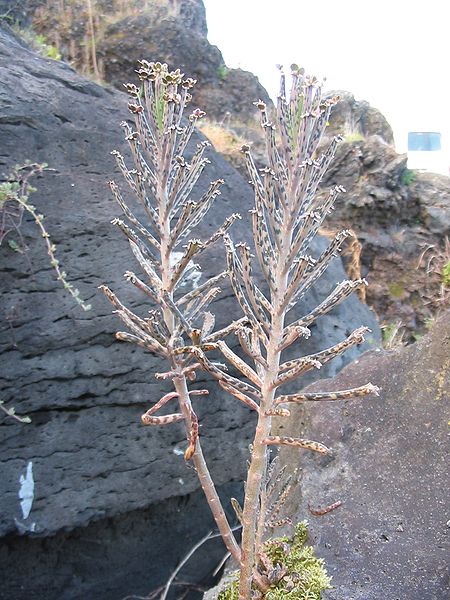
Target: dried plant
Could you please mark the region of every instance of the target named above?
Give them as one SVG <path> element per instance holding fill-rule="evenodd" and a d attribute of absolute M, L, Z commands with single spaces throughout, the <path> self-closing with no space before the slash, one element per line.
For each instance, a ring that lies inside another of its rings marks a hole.
<path fill-rule="evenodd" d="M 424 271 L 426 275 L 424 287 L 422 289 L 422 296 L 424 303 L 430 311 L 430 318 L 434 318 L 447 309 L 450 305 L 450 241 L 447 236 L 440 244 L 430 244 L 425 246 L 421 254 L 416 269 Z"/>
<path fill-rule="evenodd" d="M 129 170 L 122 155 L 118 151 L 113 152 L 122 175 L 146 211 L 150 230 L 142 224 L 127 205 L 119 188 L 114 181 L 109 182 L 112 192 L 130 225 L 118 218 L 113 221 L 127 237 L 133 254 L 146 276 L 146 283 L 131 271 L 125 274 L 126 279 L 149 297 L 157 307 L 144 319 L 127 308 L 106 285 L 101 288 L 130 332 L 117 332 L 116 337 L 120 340 L 134 343 L 168 360 L 169 371 L 155 375 L 160 379 L 172 379 L 175 390 L 165 395 L 141 417 L 144 425 L 162 425 L 184 421 L 188 443 L 184 459 L 192 460 L 219 530 L 230 553 L 239 561 L 240 550 L 222 507 L 204 459 L 198 435 L 198 419 L 192 405 L 191 396 L 208 394 L 207 390 L 188 390 L 188 380 L 194 380 L 198 364 L 193 354 L 182 352 L 183 347 L 197 347 L 205 350 L 239 326 L 240 322 L 234 323 L 225 330 L 214 332 L 215 318 L 207 308 L 220 291 L 218 285 L 228 274 L 224 271 L 188 293 L 181 292 L 181 284 L 192 260 L 225 235 L 239 215 L 234 213 L 208 240 L 192 239 L 186 242 L 186 238 L 206 214 L 219 194 L 222 180 L 212 182 L 206 192 L 197 201 L 191 200 L 191 192 L 208 162 L 204 155 L 208 142 L 200 142 L 191 158 L 187 159 L 187 147 L 197 122 L 205 114 L 196 108 L 184 122 L 183 115 L 196 80 L 184 79 L 179 70 L 169 72 L 166 64 L 141 61 L 138 73 L 142 85 L 127 84 L 126 88 L 132 99 L 129 105 L 135 124 L 135 131 L 126 122 L 122 123 L 134 162 L 134 168 Z M 159 409 L 176 397 L 179 411 L 163 416 L 155 415 Z M 178 259 L 180 246 L 185 250 Z"/>
<path fill-rule="evenodd" d="M 317 199 L 315 194 L 318 186 L 333 157 L 340 138 L 335 137 L 321 155 L 315 153 L 328 121 L 331 108 L 338 98 L 323 100 L 320 86 L 315 78 L 305 77 L 303 71 L 293 65 L 290 97 L 286 100 L 285 77 L 282 73 L 276 115 L 281 142 L 277 147 L 274 126 L 270 121 L 265 104 L 260 101 L 255 103 L 260 112 L 269 164 L 260 174 L 256 168 L 248 146 L 243 147 L 249 174 L 255 193 L 255 207 L 252 213 L 255 254 L 265 280 L 267 292 L 256 285 L 252 272 L 252 257 L 249 246 L 241 243 L 235 246 L 227 234 L 225 240 L 230 280 L 237 299 L 247 320 L 236 332 L 243 351 L 253 364 L 249 364 L 233 353 L 223 340 L 216 345 L 248 382 L 233 379 L 222 370 L 212 365 L 201 348 L 193 347 L 189 350 L 202 366 L 212 374 L 223 388 L 256 411 L 258 419 L 246 484 L 244 505 L 241 517 L 243 528 L 241 550 L 239 599 L 248 600 L 255 585 L 263 594 L 271 583 L 261 562 L 262 542 L 265 529 L 273 519 L 273 512 L 267 520 L 267 488 L 264 484 L 269 462 L 269 447 L 286 445 L 325 454 L 331 453 L 324 444 L 307 439 L 275 435 L 272 426 L 273 416 L 289 418 L 289 404 L 346 399 L 377 393 L 378 389 L 370 383 L 358 388 L 337 392 L 285 394 L 279 390 L 310 370 L 319 368 L 351 347 L 364 341 L 365 327 L 358 328 L 341 342 L 318 353 L 283 362 L 282 353 L 296 341 L 310 336 L 309 325 L 367 282 L 362 279 L 341 282 L 322 303 L 307 315 L 289 322 L 289 312 L 324 272 L 351 232 L 345 230 L 338 233 L 325 251 L 316 260 L 308 253 L 310 244 L 343 189 L 339 186 L 332 189 L 324 200 Z"/>
<path fill-rule="evenodd" d="M 39 230 L 41 235 L 44 240 L 51 265 L 56 274 L 58 280 L 81 308 L 88 312 L 92 307 L 81 299 L 79 290 L 74 287 L 67 279 L 67 273 L 61 269 L 60 263 L 55 254 L 56 247 L 43 223 L 44 215 L 38 212 L 35 206 L 29 202 L 29 195 L 37 190 L 30 183 L 30 179 L 48 169 L 47 165 L 28 162 L 23 165 L 16 166 L 0 185 L 0 245 L 11 232 L 16 231 L 21 241 L 20 247 L 14 240 L 9 240 L 9 244 L 12 249 L 21 252 L 26 251 L 26 246 L 23 240 L 20 229 L 24 212 L 30 214 Z"/>
<path fill-rule="evenodd" d="M 258 173 L 247 145 L 242 148 L 255 192 L 255 208 L 251 211 L 256 258 L 266 285 L 258 288 L 253 275 L 250 247 L 242 243 L 234 245 L 227 232 L 238 215 L 233 215 L 207 241 L 188 240 L 182 258 L 174 261 L 175 251 L 210 208 L 222 182 L 215 181 L 196 203 L 189 197 L 207 161 L 204 157 L 205 143 L 200 143 L 189 162 L 184 151 L 202 112 L 195 109 L 187 123 L 181 119 L 195 81 L 184 79 L 179 71 L 169 72 L 166 65 L 141 61 L 138 73 L 143 85 L 126 84 L 133 101 L 128 105 L 135 121 L 135 130 L 123 123 L 135 167 L 129 170 L 121 154 L 114 152 L 120 172 L 146 210 L 151 229 L 147 229 L 127 206 L 116 183 L 111 182 L 111 189 L 130 225 L 119 219 L 113 221 L 129 239 L 130 247 L 146 277 L 146 283 L 130 271 L 124 276 L 158 306 L 143 319 L 126 307 L 106 285 L 101 287 L 130 332 L 118 332 L 116 338 L 137 344 L 169 360 L 169 371 L 156 377 L 172 379 L 174 387 L 142 416 L 143 424 L 154 425 L 184 421 L 188 443 L 184 459 L 192 460 L 227 548 L 240 566 L 239 600 L 264 596 L 274 579 L 285 577 L 267 556 L 264 543 L 266 530 L 287 523 L 280 515 L 291 484 L 269 464 L 269 447 L 287 445 L 328 455 L 331 451 L 324 444 L 308 439 L 280 436 L 273 429 L 273 417 L 289 418 L 289 404 L 347 399 L 376 394 L 379 389 L 370 383 L 354 389 L 332 392 L 287 394 L 282 388 L 307 372 L 320 367 L 353 346 L 364 341 L 365 327 L 358 328 L 340 343 L 315 354 L 283 362 L 283 352 L 294 343 L 311 335 L 308 326 L 366 283 L 363 279 L 341 282 L 321 304 L 300 319 L 290 318 L 292 309 L 322 275 L 350 233 L 346 230 L 337 234 L 328 247 L 316 260 L 308 253 L 311 242 L 343 189 L 335 186 L 324 200 L 316 198 L 316 190 L 333 157 L 340 139 L 336 136 L 320 156 L 316 151 L 336 98 L 323 100 L 317 79 L 305 77 L 303 71 L 293 66 L 290 98 L 286 100 L 285 77 L 282 73 L 276 117 L 281 142 L 277 145 L 275 131 L 263 102 L 255 103 L 260 112 L 270 166 Z M 189 391 L 188 384 L 200 367 L 218 381 L 221 387 L 256 412 L 258 421 L 252 446 L 243 510 L 235 499 L 231 501 L 243 528 L 241 547 L 237 543 L 211 481 L 198 438 L 198 421 L 190 398 L 207 390 Z M 179 285 L 192 258 L 223 237 L 226 249 L 227 269 L 188 294 L 180 295 Z M 224 329 L 214 333 L 214 316 L 206 309 L 219 291 L 218 284 L 227 274 L 244 316 Z M 225 366 L 212 361 L 207 353 L 217 348 L 243 378 L 228 374 Z M 242 359 L 226 344 L 225 337 L 234 331 L 247 361 Z M 157 410 L 176 397 L 179 411 L 163 416 L 156 416 Z"/>
<path fill-rule="evenodd" d="M 355 280 L 362 279 L 361 270 L 361 263 L 362 245 L 358 238 L 356 232 L 352 229 L 348 229 L 349 235 L 347 239 L 347 243 L 345 247 L 343 247 L 341 255 L 343 260 L 345 269 L 348 277 Z M 361 302 L 366 303 L 366 286 L 363 285 L 354 290 Z M 336 230 L 320 227 L 319 234 L 333 239 L 337 232 Z"/>

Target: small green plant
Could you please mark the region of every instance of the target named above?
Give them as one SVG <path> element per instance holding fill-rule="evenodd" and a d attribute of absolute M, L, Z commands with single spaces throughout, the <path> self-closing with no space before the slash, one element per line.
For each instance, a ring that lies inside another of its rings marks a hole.
<path fill-rule="evenodd" d="M 406 168 L 403 172 L 401 177 L 401 181 L 402 185 L 409 186 L 415 182 L 417 177 L 417 175 L 416 171 Z"/>
<path fill-rule="evenodd" d="M 348 143 L 354 143 L 359 142 L 364 140 L 364 137 L 362 133 L 358 132 L 348 132 L 350 133 L 346 133 L 344 137 L 344 141 Z"/>
<path fill-rule="evenodd" d="M 49 43 L 46 37 L 42 34 L 37 34 L 30 28 L 22 28 L 16 25 L 13 29 L 17 35 L 18 35 L 32 48 L 44 57 L 59 61 L 63 59 L 57 47 Z"/>
<path fill-rule="evenodd" d="M 425 318 L 424 323 L 425 327 L 428 331 L 431 330 L 432 327 L 435 321 L 435 318 L 431 316 L 429 316 Z"/>
<path fill-rule="evenodd" d="M 217 75 L 220 80 L 223 81 L 227 78 L 229 71 L 228 67 L 224 64 L 221 64 L 217 69 Z"/>
<path fill-rule="evenodd" d="M 402 321 L 396 321 L 382 326 L 382 337 L 383 347 L 386 349 L 392 349 L 396 347 L 404 345 L 404 341 L 403 338 L 404 334 L 404 330 L 402 330 Z"/>
<path fill-rule="evenodd" d="M 331 589 L 331 580 L 326 571 L 323 559 L 316 558 L 313 548 L 307 544 L 307 522 L 303 521 L 296 526 L 293 538 L 285 537 L 268 539 L 264 544 L 259 559 L 263 565 L 264 570 L 269 574 L 270 585 L 265 595 L 265 600 L 320 600 L 322 590 Z M 233 580 L 228 588 L 219 593 L 218 600 L 239 600 L 239 572 L 236 572 Z M 257 598 L 259 593 L 255 587 L 253 591 Z"/>
<path fill-rule="evenodd" d="M 55 255 L 56 247 L 51 241 L 48 233 L 43 223 L 44 216 L 37 211 L 36 207 L 29 202 L 29 197 L 36 189 L 30 183 L 30 179 L 48 169 L 46 164 L 41 164 L 28 162 L 20 166 L 16 166 L 0 185 L 0 245 L 10 233 L 15 231 L 22 243 L 18 244 L 15 240 L 8 239 L 8 244 L 11 249 L 17 252 L 23 253 L 27 250 L 21 234 L 20 229 L 24 212 L 29 213 L 39 229 L 47 247 L 47 252 L 50 258 L 50 263 L 57 275 L 57 279 L 61 281 L 64 287 L 84 310 L 90 310 L 90 305 L 86 304 L 80 297 L 79 291 L 67 281 L 65 272 L 60 269 L 59 262 Z M 0 409 L 8 416 L 22 423 L 30 423 L 31 419 L 27 416 L 21 416 L 17 415 L 14 407 L 6 408 L 4 401 L 0 400 Z"/>
<path fill-rule="evenodd" d="M 17 415 L 14 407 L 9 408 L 5 406 L 3 401 L 1 399 L 0 401 L 0 408 L 6 415 L 7 416 L 12 418 L 21 423 L 23 423 L 27 424 L 31 423 L 31 418 L 27 416 L 23 416 Z"/>
<path fill-rule="evenodd" d="M 442 268 L 441 274 L 442 284 L 447 287 L 450 286 L 450 260 L 444 264 Z"/>
<path fill-rule="evenodd" d="M 43 223 L 44 215 L 38 212 L 35 206 L 29 202 L 29 196 L 37 190 L 30 183 L 30 179 L 34 176 L 41 174 L 48 169 L 46 163 L 41 164 L 28 162 L 23 165 L 15 167 L 0 185 L 0 245 L 7 236 L 13 231 L 17 232 L 22 242 L 20 246 L 15 240 L 9 240 L 9 247 L 15 251 L 24 252 L 26 248 L 20 232 L 20 228 L 24 212 L 30 214 L 39 230 L 46 246 L 51 265 L 55 272 L 58 279 L 66 290 L 83 310 L 87 311 L 91 309 L 91 305 L 85 303 L 80 297 L 80 292 L 68 281 L 66 272 L 61 269 L 59 261 L 55 256 L 56 245 L 51 241 L 50 236 Z"/>

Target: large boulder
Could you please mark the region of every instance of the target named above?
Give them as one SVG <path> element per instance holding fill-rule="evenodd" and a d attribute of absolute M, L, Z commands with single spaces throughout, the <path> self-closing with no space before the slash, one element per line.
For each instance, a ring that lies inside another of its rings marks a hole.
<path fill-rule="evenodd" d="M 365 100 L 359 101 L 355 99 L 354 95 L 347 91 L 335 91 L 329 92 L 330 96 L 335 95 L 339 96 L 340 100 L 333 108 L 330 120 L 330 132 L 344 134 L 350 137 L 355 136 L 367 137 L 375 135 L 380 137 L 386 144 L 394 145 L 393 131 L 385 117 L 379 110 L 372 106 Z"/>
<path fill-rule="evenodd" d="M 338 148 L 335 160 L 323 180 L 323 194 L 327 193 L 327 188 L 340 182 L 346 189 L 346 194 L 341 196 L 327 224 L 331 231 L 344 227 L 353 229 L 361 245 L 360 254 L 348 254 L 344 259 L 348 266 L 360 260 L 362 273 L 371 284 L 367 291 L 367 302 L 387 326 L 396 328 L 398 323 L 405 341 L 412 341 L 425 332 L 431 320 L 444 309 L 449 307 L 450 291 L 442 276 L 443 269 L 450 258 L 445 239 L 450 236 L 450 180 L 447 176 L 419 171 L 410 171 L 407 167 L 407 156 L 398 153 L 377 134 L 354 140 L 345 140 Z"/>
<path fill-rule="evenodd" d="M 203 33 L 190 29 L 182 18 L 170 15 L 160 20 L 155 20 L 149 12 L 138 16 L 130 16 L 117 20 L 106 28 L 97 45 L 99 58 L 102 62 L 105 81 L 120 89 L 129 78 L 138 60 L 142 58 L 167 62 L 171 68 L 179 68 L 186 74 L 198 80 L 197 95 L 196 100 L 207 113 L 208 117 L 213 120 L 222 121 L 230 115 L 241 122 L 253 121 L 257 112 L 252 103 L 261 98 L 271 106 L 271 100 L 256 76 L 240 69 L 227 69 L 220 50 L 209 42 Z"/>
<path fill-rule="evenodd" d="M 446 482 L 449 476 L 447 445 L 448 403 L 450 396 L 450 315 L 448 311 L 435 325 L 429 334 L 414 345 L 387 352 L 372 350 L 344 369 L 333 379 L 317 382 L 307 388 L 307 392 L 334 391 L 359 386 L 369 381 L 381 387 L 380 396 L 342 402 L 317 403 L 297 409 L 284 434 L 292 432 L 321 441 L 335 450 L 332 458 L 319 458 L 307 453 L 281 452 L 281 464 L 288 463 L 288 470 L 300 468 L 299 481 L 292 493 L 288 511 L 298 520 L 309 519 L 311 538 L 319 555 L 325 559 L 335 589 L 323 595 L 330 600 L 379 600 L 383 598 L 418 600 L 442 600 L 448 590 L 448 523 Z M 329 505 L 341 500 L 342 506 L 322 516 L 314 516 L 310 510 Z"/>
<path fill-rule="evenodd" d="M 62 5 L 38 0 L 25 0 L 20 3 L 10 0 L 0 0 L 0 21 L 3 13 L 7 22 L 13 22 L 27 28 L 32 27 L 33 34 L 39 34 L 81 73 L 99 78 L 119 89 L 132 78 L 138 59 L 167 62 L 171 68 L 179 68 L 188 76 L 198 79 L 196 100 L 211 120 L 219 122 L 229 118 L 230 114 L 241 123 L 253 123 L 257 112 L 252 103 L 262 98 L 269 106 L 272 102 L 256 76 L 247 71 L 227 68 L 220 50 L 208 41 L 205 5 L 202 0 L 131 0 L 125 3 L 114 0 L 99 0 L 92 4 L 92 14 L 85 0 Z M 94 37 L 88 24 L 93 16 Z"/>
<path fill-rule="evenodd" d="M 111 149 L 125 149 L 119 122 L 127 117 L 127 96 L 85 80 L 66 65 L 35 55 L 4 29 L 0 30 L 1 171 L 27 159 L 47 162 L 53 170 L 37 181 L 32 201 L 46 216 L 45 223 L 54 240 L 68 276 L 94 308 L 84 314 L 54 279 L 42 240 L 34 224 L 26 217 L 20 232 L 30 251 L 25 257 L 4 243 L 0 249 L 2 293 L 0 347 L 1 399 L 33 419 L 29 426 L 10 420 L 1 421 L 1 486 L 0 535 L 6 536 L 1 560 L 3 576 L 0 598 L 42 599 L 46 588 L 45 600 L 88 598 L 115 600 L 131 592 L 144 593 L 157 586 L 194 542 L 211 527 L 203 512 L 196 477 L 180 456 L 185 446 L 183 429 L 177 425 L 147 430 L 141 426 L 139 415 L 167 389 L 152 376 L 166 365 L 138 348 L 115 342 L 113 334 L 119 324 L 96 286 L 105 281 L 139 312 L 144 313 L 150 306 L 124 282 L 122 274 L 135 266 L 126 243 L 109 221 L 120 212 L 110 198 L 106 183 L 114 171 Z M 246 407 L 221 394 L 202 376 L 197 385 L 211 387 L 210 400 L 196 403 L 206 457 L 218 486 L 242 480 L 254 422 Z M 232 230 L 235 240 L 248 238 L 248 210 L 252 202 L 252 191 L 240 174 L 211 150 L 211 164 L 199 185 L 203 189 L 211 179 L 225 178 L 224 191 L 198 233 L 203 237 L 219 226 L 228 214 L 239 209 L 244 219 Z M 318 322 L 306 351 L 314 352 L 345 337 L 350 329 L 363 323 L 374 329 L 365 349 L 380 338 L 374 315 L 354 297 Z M 299 310 L 303 312 L 316 305 L 335 283 L 346 278 L 338 259 Z M 228 289 L 214 306 L 219 326 L 237 311 Z M 206 257 L 201 278 L 223 269 L 223 253 L 219 246 Z M 188 522 L 195 535 L 182 541 L 174 534 L 174 548 L 170 551 L 159 542 L 167 531 L 186 531 Z M 134 548 L 133 568 L 143 576 L 131 585 L 121 543 Z M 329 377 L 361 352 L 357 347 L 324 370 Z M 32 565 L 32 578 L 26 569 L 17 569 L 17 564 Z M 317 241 L 316 250 L 324 247 L 324 240 Z M 149 561 L 152 565 L 151 574 L 146 575 Z"/>

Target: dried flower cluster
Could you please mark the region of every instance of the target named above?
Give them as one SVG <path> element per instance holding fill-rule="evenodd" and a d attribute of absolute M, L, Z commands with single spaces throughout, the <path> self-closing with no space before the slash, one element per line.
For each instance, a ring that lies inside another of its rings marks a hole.
<path fill-rule="evenodd" d="M 117 338 L 135 343 L 169 360 L 169 372 L 156 376 L 173 379 L 175 391 L 165 395 L 141 417 L 145 425 L 185 422 L 188 445 L 184 458 L 192 459 L 226 546 L 240 565 L 239 600 L 265 596 L 273 578 L 264 555 L 264 536 L 267 529 L 283 522 L 278 516 L 290 487 L 286 483 L 273 501 L 269 446 L 289 445 L 325 454 L 331 452 L 324 444 L 307 439 L 279 436 L 272 429 L 273 416 L 289 418 L 289 404 L 347 399 L 378 392 L 372 384 L 338 392 L 285 394 L 282 388 L 310 370 L 317 369 L 356 344 L 363 342 L 367 328 L 358 328 L 343 341 L 316 354 L 282 362 L 283 352 L 292 344 L 311 335 L 308 326 L 366 283 L 363 279 L 342 282 L 316 309 L 298 319 L 289 320 L 290 311 L 316 282 L 339 251 L 349 232 L 339 232 L 318 259 L 308 253 L 310 244 L 343 188 L 334 187 L 325 200 L 316 199 L 316 190 L 335 153 L 339 140 L 336 136 L 322 154 L 317 149 L 336 98 L 323 99 L 320 84 L 293 64 L 291 92 L 287 99 L 283 73 L 275 118 L 281 142 L 276 142 L 275 127 L 262 101 L 255 103 L 261 115 L 269 166 L 258 172 L 248 146 L 242 147 L 255 194 L 252 222 L 256 260 L 265 281 L 264 289 L 257 286 L 252 272 L 254 260 L 248 244 L 234 244 L 227 232 L 238 215 L 234 214 L 207 241 L 186 238 L 210 208 L 222 182 L 216 180 L 199 200 L 189 198 L 208 160 L 203 156 L 207 143 L 200 143 L 189 162 L 184 153 L 202 111 L 195 110 L 185 123 L 182 117 L 195 81 L 183 78 L 179 71 L 169 72 L 165 64 L 141 62 L 138 72 L 142 84 L 140 88 L 130 83 L 126 87 L 133 101 L 128 105 L 135 121 L 135 130 L 123 123 L 135 166 L 130 171 L 120 153 L 114 152 L 121 173 L 147 212 L 150 231 L 137 219 L 125 203 L 117 185 L 111 181 L 111 189 L 129 224 L 119 219 L 113 220 L 129 239 L 131 249 L 146 276 L 146 282 L 130 271 L 125 276 L 158 306 L 144 320 L 125 307 L 108 287 L 102 288 L 130 332 L 118 332 Z M 190 398 L 207 390 L 188 391 L 187 380 L 194 380 L 197 368 L 207 371 L 223 389 L 255 411 L 258 419 L 252 450 L 242 510 L 235 499 L 232 504 L 243 527 L 242 542 L 239 547 L 226 519 L 204 461 L 198 436 L 198 422 Z M 228 269 L 187 294 L 178 296 L 178 289 L 190 261 L 219 239 L 224 239 Z M 244 316 L 221 331 L 214 332 L 214 316 L 206 308 L 219 292 L 218 282 L 228 276 Z M 209 359 L 208 351 L 218 349 L 243 378 L 232 377 L 223 366 Z M 235 354 L 224 339 L 234 331 L 247 361 Z M 159 408 L 177 397 L 179 410 L 163 417 L 155 416 Z M 185 243 L 182 258 L 174 261 L 174 250 Z"/>

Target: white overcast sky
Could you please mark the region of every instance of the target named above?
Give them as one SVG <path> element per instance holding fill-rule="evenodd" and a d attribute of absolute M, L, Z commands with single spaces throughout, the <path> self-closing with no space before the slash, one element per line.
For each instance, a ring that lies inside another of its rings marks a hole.
<path fill-rule="evenodd" d="M 326 77 L 326 89 L 349 90 L 357 99 L 366 100 L 382 111 L 395 130 L 399 150 L 404 150 L 403 137 L 407 130 L 450 130 L 450 1 L 444 0 L 315 0 L 204 0 L 207 16 L 209 41 L 220 48 L 227 66 L 244 68 L 257 75 L 272 97 L 276 95 L 278 76 L 275 66 L 278 62 L 288 67 L 293 61 L 321 79 Z"/>

